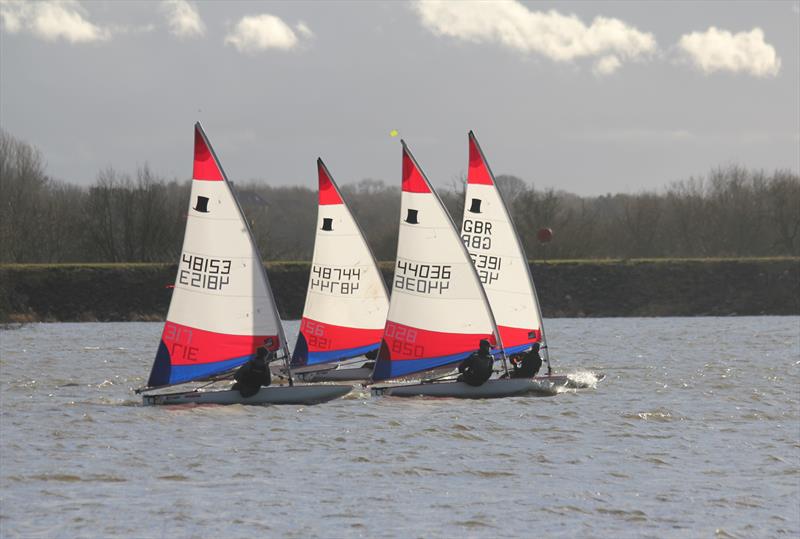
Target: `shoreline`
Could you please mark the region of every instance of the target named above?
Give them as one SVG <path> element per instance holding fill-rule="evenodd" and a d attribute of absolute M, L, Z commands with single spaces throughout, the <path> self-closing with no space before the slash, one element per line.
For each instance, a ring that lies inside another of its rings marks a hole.
<path fill-rule="evenodd" d="M 800 315 L 800 257 L 781 258 L 582 260 L 530 261 L 544 318 L 608 317 Z M 177 266 L 173 264 L 26 264 L 0 265 L 0 323 L 107 321 L 164 321 L 168 307 Z M 281 317 L 285 319 L 299 319 L 302 313 L 311 262 L 270 262 L 265 264 Z M 381 262 L 380 267 L 391 291 L 392 262 Z"/>

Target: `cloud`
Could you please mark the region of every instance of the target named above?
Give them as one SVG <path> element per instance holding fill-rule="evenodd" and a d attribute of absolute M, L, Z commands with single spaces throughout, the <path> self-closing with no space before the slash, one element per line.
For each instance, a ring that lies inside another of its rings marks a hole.
<path fill-rule="evenodd" d="M 253 53 L 271 49 L 289 50 L 295 48 L 300 42 L 299 33 L 302 38 L 309 38 L 314 35 L 305 23 L 301 22 L 295 27 L 297 33 L 281 19 L 275 16 L 267 14 L 246 16 L 239 20 L 232 31 L 225 38 L 225 43 L 233 46 L 241 53 Z"/>
<path fill-rule="evenodd" d="M 516 0 L 453 2 L 437 0 L 417 0 L 413 6 L 424 27 L 435 34 L 475 43 L 495 43 L 519 52 L 537 54 L 558 62 L 565 62 L 588 57 L 601 57 L 594 70 L 601 74 L 614 72 L 624 60 L 640 59 L 657 51 L 657 44 L 653 35 L 638 30 L 617 19 L 597 16 L 588 27 L 575 15 L 563 15 L 556 11 L 532 11 Z"/>
<path fill-rule="evenodd" d="M 609 55 L 601 58 L 594 64 L 593 71 L 597 76 L 603 76 L 612 74 L 622 65 L 620 60 L 614 55 Z"/>
<path fill-rule="evenodd" d="M 780 70 L 781 62 L 773 46 L 765 42 L 763 31 L 757 27 L 749 32 L 742 32 L 735 34 L 725 30 L 720 30 L 712 26 L 705 32 L 695 32 L 683 35 L 678 44 L 678 48 L 695 67 L 707 74 L 719 71 L 728 71 L 736 73 L 745 73 L 758 77 L 776 76 Z"/>
<path fill-rule="evenodd" d="M 295 28 L 300 35 L 306 38 L 310 38 L 313 37 L 313 33 L 307 25 L 303 21 L 299 21 Z"/>
<path fill-rule="evenodd" d="M 27 2 L 8 0 L 3 0 L 0 4 L 0 17 L 2 21 L 3 28 L 10 33 L 28 32 L 37 37 L 49 41 L 63 40 L 72 43 L 85 43 L 108 40 L 111 36 L 111 31 L 107 28 L 102 28 L 92 23 L 86 19 L 86 11 L 76 0 Z"/>
<path fill-rule="evenodd" d="M 206 27 L 198 12 L 196 6 L 186 0 L 164 0 L 160 6 L 161 12 L 166 16 L 170 31 L 174 35 L 180 38 L 186 38 L 199 37 L 205 34 Z"/>

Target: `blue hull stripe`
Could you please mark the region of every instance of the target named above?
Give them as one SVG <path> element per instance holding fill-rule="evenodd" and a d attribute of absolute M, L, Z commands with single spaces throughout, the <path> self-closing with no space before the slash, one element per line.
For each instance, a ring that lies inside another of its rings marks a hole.
<path fill-rule="evenodd" d="M 243 364 L 255 356 L 253 354 L 241 357 L 218 362 L 193 365 L 171 365 L 170 384 L 175 384 L 209 377 L 232 369 Z"/>
<path fill-rule="evenodd" d="M 528 343 L 524 344 L 506 348 L 505 351 L 507 356 L 520 353 L 531 349 L 532 345 Z"/>
<path fill-rule="evenodd" d="M 308 354 L 307 365 L 312 365 L 331 362 L 339 361 L 352 358 L 357 357 L 373 350 L 377 350 L 380 345 L 379 342 L 370 345 L 348 349 L 338 350 L 326 352 L 312 352 Z"/>
<path fill-rule="evenodd" d="M 373 376 L 373 380 L 377 381 L 404 376 L 418 372 L 424 371 L 451 364 L 459 363 L 471 355 L 474 351 L 467 351 L 453 355 L 411 360 L 404 360 L 392 361 L 379 359 L 376 364 L 375 370 Z"/>

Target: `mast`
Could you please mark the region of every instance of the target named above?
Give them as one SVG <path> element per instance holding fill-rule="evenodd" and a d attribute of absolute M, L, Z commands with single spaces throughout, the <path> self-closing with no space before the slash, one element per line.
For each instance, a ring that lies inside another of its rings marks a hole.
<path fill-rule="evenodd" d="M 266 284 L 266 290 L 269 297 L 275 319 L 277 320 L 278 332 L 284 356 L 284 365 L 287 372 L 288 379 L 290 387 L 294 385 L 289 364 L 289 357 L 288 346 L 281 318 L 277 308 L 272 289 L 264 265 L 262 256 L 253 238 L 252 231 L 243 211 L 238 197 L 213 148 L 210 144 L 199 120 L 195 125 L 196 129 L 201 135 L 206 146 L 211 153 L 225 181 L 224 183 L 232 196 L 242 220 L 245 225 L 250 243 L 254 251 L 258 256 L 260 272 Z"/>
<path fill-rule="evenodd" d="M 321 158 L 322 157 L 318 157 L 318 166 L 322 169 L 341 200 L 347 212 L 351 217 L 353 223 L 363 241 L 363 242 L 380 277 L 380 281 L 383 287 L 384 292 L 387 298 L 389 297 L 389 292 L 384 279 L 377 265 L 377 262 L 372 249 L 368 242 L 359 223 L 355 218 L 346 199 L 342 196 L 339 188 L 333 177 Z"/>
<path fill-rule="evenodd" d="M 542 344 L 541 349 L 544 350 L 545 359 L 548 369 L 548 374 L 552 371 L 549 356 L 544 327 L 544 323 L 537 291 L 530 268 L 530 263 L 519 236 L 517 228 L 512 216 L 509 211 L 505 198 L 496 181 L 495 176 L 472 130 L 468 133 L 469 140 L 472 142 L 479 153 L 482 163 L 486 168 L 496 192 L 501 202 L 501 205 L 511 226 L 513 234 L 518 250 L 523 256 L 525 271 L 534 297 L 534 301 L 540 326 L 539 328 Z M 466 213 L 466 203 L 464 210 Z"/>
<path fill-rule="evenodd" d="M 505 354 L 504 343 L 481 282 L 471 258 L 449 213 L 407 147 L 402 140 L 403 172 L 400 225 L 393 291 L 382 345 L 373 374 L 373 380 L 382 380 L 438 368 L 457 363 L 474 352 L 477 338 L 493 340 L 500 356 Z"/>
<path fill-rule="evenodd" d="M 326 364 L 335 368 L 336 364 L 379 349 L 389 304 L 389 294 L 368 242 L 325 164 L 318 158 L 317 169 L 319 188 L 313 256 L 298 337 L 290 365 L 294 369 Z"/>
<path fill-rule="evenodd" d="M 460 239 L 460 235 L 450 214 L 447 210 L 439 195 L 434 189 L 411 153 L 404 140 L 401 139 L 401 143 L 404 150 L 413 162 L 415 167 L 421 172 L 421 176 L 434 196 L 459 240 L 458 242 L 465 257 L 470 262 L 469 266 L 472 270 L 472 274 L 478 285 L 480 293 L 492 324 L 492 328 L 495 334 L 497 344 L 502 356 L 505 369 L 507 373 L 506 356 L 499 330 L 487 296 L 473 263 L 470 255 L 466 247 Z"/>

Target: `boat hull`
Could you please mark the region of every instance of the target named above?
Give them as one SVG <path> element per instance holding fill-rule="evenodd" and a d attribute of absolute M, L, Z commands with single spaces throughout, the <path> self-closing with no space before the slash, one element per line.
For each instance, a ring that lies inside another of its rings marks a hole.
<path fill-rule="evenodd" d="M 352 386 L 338 385 L 329 385 L 297 386 L 279 386 L 263 387 L 255 395 L 245 398 L 236 390 L 208 391 L 191 391 L 163 394 L 143 395 L 143 405 L 216 404 L 226 405 L 233 404 L 260 405 L 273 404 L 305 405 L 323 403 L 344 396 L 352 390 Z"/>
<path fill-rule="evenodd" d="M 448 381 L 444 382 L 433 382 L 405 385 L 371 387 L 372 395 L 400 397 L 428 397 L 476 399 L 499 398 L 524 395 L 551 396 L 557 393 L 555 386 L 551 383 L 524 378 L 525 379 L 495 380 L 490 380 L 479 386 L 471 386 L 463 382 Z"/>
<path fill-rule="evenodd" d="M 308 383 L 330 382 L 349 381 L 365 381 L 371 377 L 373 370 L 370 368 L 341 368 L 322 371 L 303 373 L 296 375 L 299 378 Z"/>

